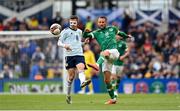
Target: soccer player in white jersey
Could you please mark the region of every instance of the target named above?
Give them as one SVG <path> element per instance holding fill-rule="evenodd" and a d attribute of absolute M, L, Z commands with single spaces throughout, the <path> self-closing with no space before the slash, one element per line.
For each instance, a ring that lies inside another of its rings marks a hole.
<path fill-rule="evenodd" d="M 67 91 L 67 95 L 66 100 L 68 104 L 71 104 L 72 102 L 70 94 L 71 92 L 71 85 L 74 79 L 76 72 L 78 72 L 80 81 L 81 83 L 81 88 L 87 85 L 92 81 L 90 80 L 85 80 L 85 78 L 84 69 L 86 68 L 85 65 L 85 60 L 83 55 L 82 42 L 81 43 L 82 35 L 82 30 L 78 29 L 78 17 L 74 15 L 72 15 L 69 20 L 69 22 L 70 26 L 62 31 L 61 33 L 57 45 L 66 49 L 65 53 L 66 59 L 66 68 L 68 72 L 68 78 Z"/>

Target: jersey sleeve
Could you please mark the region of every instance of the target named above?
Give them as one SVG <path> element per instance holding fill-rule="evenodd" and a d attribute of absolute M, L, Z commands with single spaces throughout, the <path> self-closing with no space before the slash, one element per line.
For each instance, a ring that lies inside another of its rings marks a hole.
<path fill-rule="evenodd" d="M 117 27 L 113 26 L 114 30 L 115 30 L 116 34 L 122 37 L 123 37 L 123 39 L 129 38 L 127 37 L 129 36 L 125 33 L 121 31 L 119 31 L 119 29 Z"/>
<path fill-rule="evenodd" d="M 128 51 L 128 46 L 125 42 L 124 47 L 125 47 L 125 51 Z"/>
<path fill-rule="evenodd" d="M 82 29 L 81 31 L 79 28 L 79 33 L 82 40 L 83 34 Z"/>
<path fill-rule="evenodd" d="M 118 27 L 112 26 L 115 31 L 116 35 L 118 33 L 119 29 L 117 28 Z"/>
<path fill-rule="evenodd" d="M 95 38 L 95 31 L 91 32 L 84 32 L 83 34 L 83 38 Z"/>
<path fill-rule="evenodd" d="M 65 30 L 63 30 L 60 34 L 59 41 L 60 39 L 62 43 L 66 35 L 65 32 Z"/>
<path fill-rule="evenodd" d="M 122 37 L 124 38 L 122 39 L 127 39 L 128 37 L 128 35 L 127 34 L 123 32 L 118 30 L 117 35 L 121 36 Z"/>
<path fill-rule="evenodd" d="M 61 47 L 64 47 L 63 40 L 64 42 L 65 34 L 65 30 L 63 30 L 62 32 L 61 30 L 60 36 L 58 40 L 57 45 Z"/>

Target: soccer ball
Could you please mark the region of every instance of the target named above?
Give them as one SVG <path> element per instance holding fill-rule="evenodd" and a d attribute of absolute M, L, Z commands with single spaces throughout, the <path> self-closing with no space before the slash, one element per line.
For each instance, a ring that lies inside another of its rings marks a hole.
<path fill-rule="evenodd" d="M 61 31 L 61 27 L 62 28 L 60 24 L 55 23 L 51 25 L 50 28 L 50 32 L 54 35 L 59 35 Z"/>

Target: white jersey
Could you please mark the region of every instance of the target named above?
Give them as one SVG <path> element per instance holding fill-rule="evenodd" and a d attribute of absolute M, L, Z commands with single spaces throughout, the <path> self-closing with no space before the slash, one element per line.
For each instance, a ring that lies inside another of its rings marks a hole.
<path fill-rule="evenodd" d="M 82 30 L 78 29 L 76 30 L 70 29 L 72 28 L 67 28 L 63 30 L 60 35 L 59 41 L 60 41 L 64 44 L 65 44 L 69 45 L 72 50 L 73 51 L 67 51 L 66 49 L 65 53 L 65 56 L 73 56 L 78 55 L 83 56 L 82 41 L 81 43 L 82 35 Z"/>

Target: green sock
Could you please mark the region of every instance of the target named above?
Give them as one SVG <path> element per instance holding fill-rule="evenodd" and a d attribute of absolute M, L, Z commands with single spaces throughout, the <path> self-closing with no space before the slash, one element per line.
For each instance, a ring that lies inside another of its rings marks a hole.
<path fill-rule="evenodd" d="M 116 80 L 113 80 L 112 79 L 111 84 L 114 90 L 116 90 Z"/>
<path fill-rule="evenodd" d="M 116 82 L 116 90 L 118 90 L 120 82 L 120 79 L 117 79 Z"/>
<path fill-rule="evenodd" d="M 97 61 L 97 64 L 101 65 L 103 63 L 105 59 L 105 57 L 101 55 L 100 56 Z"/>
<path fill-rule="evenodd" d="M 105 84 L 108 86 L 106 86 L 109 94 L 112 100 L 113 98 L 114 100 L 115 95 L 114 97 L 114 91 L 111 84 L 109 83 Z"/>

